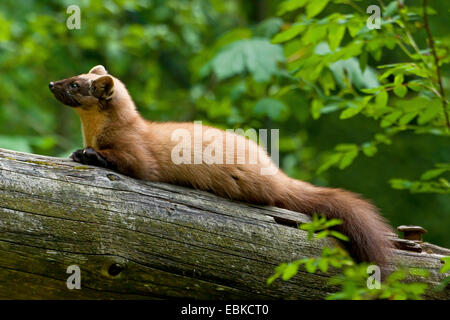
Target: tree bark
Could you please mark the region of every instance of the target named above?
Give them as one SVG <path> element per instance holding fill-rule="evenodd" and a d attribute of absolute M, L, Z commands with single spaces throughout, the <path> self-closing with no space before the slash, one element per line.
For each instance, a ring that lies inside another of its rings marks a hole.
<path fill-rule="evenodd" d="M 266 282 L 278 264 L 301 258 L 320 255 L 322 246 L 334 246 L 337 242 L 332 239 L 308 241 L 306 233 L 295 226 L 310 220 L 306 215 L 271 207 L 262 207 L 229 201 L 205 192 L 159 183 L 151 183 L 129 178 L 112 171 L 78 164 L 69 160 L 28 154 L 0 149 L 0 298 L 23 299 L 148 299 L 175 298 L 216 299 L 322 299 L 337 288 L 327 283 L 334 272 L 310 274 L 302 269 L 289 281 L 277 280 L 268 287 Z M 434 287 L 443 277 L 439 272 L 442 255 L 395 250 L 395 264 L 429 269 L 431 277 L 423 280 Z M 80 266 L 81 274 L 81 289 L 68 289 L 66 282 L 69 276 L 66 269 L 72 265 Z M 449 299 L 449 289 L 440 293 L 430 292 L 426 298 Z"/>

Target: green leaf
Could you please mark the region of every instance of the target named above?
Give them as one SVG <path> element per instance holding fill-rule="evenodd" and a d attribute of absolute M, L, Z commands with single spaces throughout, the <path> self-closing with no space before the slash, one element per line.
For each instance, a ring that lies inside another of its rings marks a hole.
<path fill-rule="evenodd" d="M 361 70 L 364 72 L 368 62 L 368 55 L 367 51 L 363 51 L 359 57 L 359 62 Z"/>
<path fill-rule="evenodd" d="M 335 148 L 336 151 L 345 152 L 354 151 L 358 149 L 358 146 L 355 144 L 338 144 Z"/>
<path fill-rule="evenodd" d="M 279 273 L 275 273 L 275 274 L 268 278 L 267 281 L 267 285 L 269 285 L 275 281 L 280 275 Z"/>
<path fill-rule="evenodd" d="M 430 180 L 438 176 L 447 171 L 447 169 L 431 169 L 433 170 L 429 170 L 422 174 L 420 179 L 423 180 Z"/>
<path fill-rule="evenodd" d="M 285 118 L 289 110 L 289 109 L 284 103 L 279 100 L 274 99 L 270 98 L 263 98 L 256 103 L 254 107 L 254 113 L 257 115 L 266 115 L 273 120 L 277 121 L 282 120 Z"/>
<path fill-rule="evenodd" d="M 331 233 L 330 234 L 334 237 L 341 240 L 345 241 L 349 241 L 349 238 L 345 235 L 339 232 L 333 230 L 329 232 Z"/>
<path fill-rule="evenodd" d="M 394 111 L 383 118 L 380 125 L 384 128 L 389 126 L 396 122 L 398 118 L 402 115 L 402 112 L 400 111 Z"/>
<path fill-rule="evenodd" d="M 401 125 L 405 125 L 407 124 L 415 118 L 418 114 L 418 112 L 411 112 L 403 115 L 399 118 L 398 123 Z"/>
<path fill-rule="evenodd" d="M 302 38 L 303 43 L 306 44 L 318 43 L 321 40 L 326 37 L 327 29 L 327 25 L 322 25 L 316 24 L 318 25 L 313 25 L 309 26 L 309 27 Z"/>
<path fill-rule="evenodd" d="M 282 275 L 282 279 L 286 281 L 293 277 L 297 272 L 298 270 L 298 265 L 293 263 L 289 263 L 286 267 Z"/>
<path fill-rule="evenodd" d="M 346 60 L 340 60 L 330 65 L 329 67 L 337 81 L 343 88 L 348 81 L 344 81 L 348 78 L 349 82 L 359 89 L 368 88 L 378 88 L 380 85 L 377 78 L 377 75 L 374 70 L 370 67 L 365 68 L 364 72 L 362 72 L 359 64 L 359 60 L 353 57 Z M 353 54 L 359 54 L 357 51 Z"/>
<path fill-rule="evenodd" d="M 389 3 L 384 10 L 383 15 L 383 16 L 387 17 L 392 16 L 396 13 L 397 13 L 398 9 L 398 1 L 394 0 Z"/>
<path fill-rule="evenodd" d="M 348 26 L 348 30 L 351 36 L 351 37 L 355 37 L 357 33 L 358 33 L 363 26 L 363 24 L 359 21 L 355 19 L 355 20 L 350 21 L 347 26 Z"/>
<path fill-rule="evenodd" d="M 450 256 L 445 257 L 441 258 L 442 259 L 440 260 L 444 262 L 444 266 L 442 267 L 440 271 L 441 273 L 445 273 L 449 271 L 450 271 Z"/>
<path fill-rule="evenodd" d="M 267 38 L 271 38 L 280 31 L 281 26 L 284 24 L 283 20 L 279 18 L 273 17 L 271 17 L 259 23 L 254 30 L 254 36 L 257 37 Z"/>
<path fill-rule="evenodd" d="M 339 169 L 341 169 L 341 170 L 349 166 L 357 156 L 358 154 L 358 150 L 353 150 L 355 151 L 348 152 L 343 155 L 340 161 L 339 165 Z"/>
<path fill-rule="evenodd" d="M 313 119 L 318 119 L 320 116 L 321 112 L 320 112 L 323 107 L 323 104 L 321 100 L 315 99 L 312 103 L 311 112 Z"/>
<path fill-rule="evenodd" d="M 386 144 L 388 144 L 388 145 L 392 143 L 392 141 L 386 136 L 382 134 L 376 134 L 375 136 L 375 140 L 378 142 Z"/>
<path fill-rule="evenodd" d="M 375 104 L 376 106 L 381 108 L 386 106 L 388 102 L 388 93 L 383 89 L 382 91 L 375 96 Z"/>
<path fill-rule="evenodd" d="M 420 113 L 418 120 L 418 124 L 422 125 L 427 123 L 433 120 L 440 114 L 443 109 L 442 110 L 441 100 L 439 99 L 433 99 L 426 107 L 423 112 Z"/>
<path fill-rule="evenodd" d="M 324 231 L 319 232 L 315 234 L 315 238 L 317 239 L 321 239 L 327 237 L 329 233 L 328 230 L 324 230 Z"/>
<path fill-rule="evenodd" d="M 397 74 L 394 79 L 394 84 L 397 85 L 397 86 L 402 84 L 404 80 L 404 75 L 402 74 Z"/>
<path fill-rule="evenodd" d="M 412 187 L 413 183 L 410 181 L 402 179 L 393 179 L 389 180 L 390 183 L 392 188 L 401 190 L 406 189 L 408 189 Z"/>
<path fill-rule="evenodd" d="M 393 90 L 395 94 L 399 97 L 403 98 L 407 93 L 407 87 L 403 85 L 398 85 L 396 86 L 395 86 Z"/>
<path fill-rule="evenodd" d="M 288 12 L 290 12 L 300 8 L 306 5 L 306 3 L 310 0 L 288 0 L 281 3 L 278 10 L 277 15 L 282 15 Z"/>
<path fill-rule="evenodd" d="M 314 258 L 310 258 L 305 264 L 305 268 L 308 273 L 315 273 L 316 269 L 317 271 L 317 267 L 316 260 Z"/>
<path fill-rule="evenodd" d="M 330 96 L 331 91 L 336 89 L 336 86 L 332 73 L 327 70 L 326 71 L 322 73 L 318 80 L 323 89 L 324 93 L 326 96 Z M 338 109 L 338 103 L 331 103 L 327 105 L 325 110 L 330 110 L 331 108 Z"/>
<path fill-rule="evenodd" d="M 282 48 L 278 45 L 271 44 L 269 40 L 263 39 L 251 39 L 247 40 L 240 40 L 232 43 L 223 48 L 209 63 L 211 69 L 216 75 L 219 80 L 223 80 L 228 78 L 248 71 L 257 82 L 265 82 L 270 80 L 272 76 L 279 72 L 278 63 L 284 62 L 284 54 Z"/>
<path fill-rule="evenodd" d="M 319 167 L 317 171 L 317 174 L 319 174 L 327 170 L 333 165 L 339 162 L 342 156 L 341 152 L 336 154 L 334 154 L 328 158 L 328 160 Z"/>
<path fill-rule="evenodd" d="M 339 46 L 345 34 L 346 26 L 344 25 L 338 24 L 336 25 L 329 25 L 328 30 L 328 40 L 329 46 L 332 51 L 336 50 Z"/>
<path fill-rule="evenodd" d="M 344 222 L 342 220 L 333 218 L 334 219 L 331 219 L 326 222 L 324 226 L 327 228 L 329 228 L 333 226 L 340 225 Z"/>
<path fill-rule="evenodd" d="M 279 43 L 285 42 L 292 39 L 304 31 L 306 27 L 303 23 L 299 25 L 292 25 L 289 29 L 285 30 L 280 33 L 276 34 L 274 38 L 272 39 L 272 43 L 276 44 Z"/>
<path fill-rule="evenodd" d="M 364 143 L 362 146 L 362 150 L 365 155 L 370 157 L 376 154 L 377 150 L 377 148 L 375 144 L 371 143 Z"/>
<path fill-rule="evenodd" d="M 328 271 L 328 263 L 327 259 L 321 258 L 318 263 L 318 266 L 321 271 L 325 273 Z"/>
<path fill-rule="evenodd" d="M 349 105 L 350 107 L 343 111 L 340 115 L 340 119 L 346 119 L 352 117 L 357 114 L 360 113 L 372 98 L 372 96 L 367 96 L 362 99 L 355 102 L 356 103 L 350 102 Z"/>
<path fill-rule="evenodd" d="M 422 90 L 424 88 L 416 81 L 410 81 L 407 85 L 410 89 L 417 92 L 418 91 Z"/>
<path fill-rule="evenodd" d="M 334 267 L 336 268 L 340 268 L 342 267 L 342 263 L 337 259 L 331 258 L 333 259 L 329 259 L 329 264 Z"/>
<path fill-rule="evenodd" d="M 364 107 L 365 106 L 361 104 L 349 103 L 349 107 L 344 110 L 340 115 L 340 119 L 342 119 L 342 120 L 350 118 L 356 115 L 361 112 L 361 111 Z"/>
<path fill-rule="evenodd" d="M 329 0 L 315 0 L 309 2 L 306 8 L 307 17 L 310 18 L 314 17 L 315 16 L 321 12 L 325 7 L 328 4 Z"/>
<path fill-rule="evenodd" d="M 364 88 L 359 91 L 361 91 L 368 94 L 373 94 L 378 93 L 382 90 L 384 90 L 384 89 L 381 85 L 380 87 L 377 87 L 368 89 Z"/>

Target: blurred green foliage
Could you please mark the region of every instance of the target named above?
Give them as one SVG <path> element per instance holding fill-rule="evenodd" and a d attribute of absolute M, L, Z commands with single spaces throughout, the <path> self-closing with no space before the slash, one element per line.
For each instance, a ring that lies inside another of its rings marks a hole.
<path fill-rule="evenodd" d="M 157 121 L 187 121 L 198 120 L 222 128 L 280 128 L 280 167 L 291 176 L 320 185 L 346 188 L 372 199 L 394 226 L 402 224 L 422 225 L 430 232 L 424 239 L 450 248 L 450 202 L 445 185 L 435 185 L 449 173 L 450 149 L 448 134 L 439 129 L 439 107 L 432 107 L 424 116 L 420 110 L 426 97 L 416 95 L 414 84 L 404 84 L 421 76 L 419 69 L 412 74 L 400 65 L 380 69 L 379 66 L 415 61 L 411 53 L 400 45 L 392 23 L 383 23 L 380 30 L 364 31 L 364 21 L 353 16 L 365 17 L 365 8 L 374 1 L 351 1 L 189 0 L 105 0 L 23 1 L 1 0 L 0 9 L 0 147 L 48 155 L 67 156 L 82 144 L 79 120 L 73 110 L 58 103 L 47 88 L 49 82 L 86 72 L 94 65 L 101 64 L 125 83 L 144 117 Z M 430 25 L 439 48 L 449 40 L 446 2 L 431 0 Z M 67 7 L 74 4 L 81 8 L 81 30 L 70 30 L 66 27 Z M 427 48 L 426 35 L 418 19 L 413 33 L 419 47 Z M 383 17 L 401 20 L 401 13 L 392 1 L 383 8 Z M 434 119 L 438 124 L 419 135 L 411 126 L 421 126 Z M 447 91 L 449 86 L 449 64 L 442 64 L 442 78 Z M 406 1 L 408 6 L 420 16 L 421 1 Z M 377 105 L 387 112 L 375 114 Z M 438 192 L 419 193 L 423 189 Z M 392 83 L 383 90 L 378 87 Z"/>

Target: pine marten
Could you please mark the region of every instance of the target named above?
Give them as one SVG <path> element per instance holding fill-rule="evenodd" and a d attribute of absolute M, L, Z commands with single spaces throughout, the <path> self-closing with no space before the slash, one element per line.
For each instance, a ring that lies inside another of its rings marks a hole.
<path fill-rule="evenodd" d="M 330 218 L 338 218 L 344 222 L 336 229 L 348 236 L 350 253 L 358 260 L 375 263 L 381 266 L 386 264 L 392 245 L 386 236 L 392 231 L 373 205 L 356 194 L 344 190 L 320 187 L 289 177 L 276 166 L 265 151 L 254 142 L 240 135 L 204 126 L 219 134 L 221 143 L 234 148 L 224 148 L 223 157 L 229 159 L 221 164 L 205 159 L 199 163 L 175 163 L 172 158 L 174 149 L 180 142 L 172 137 L 176 130 L 182 129 L 194 136 L 194 123 L 162 123 L 147 121 L 141 117 L 124 84 L 118 79 L 109 74 L 103 66 L 99 65 L 92 68 L 88 73 L 50 83 L 49 88 L 56 98 L 64 104 L 74 108 L 81 119 L 84 144 L 84 149 L 77 150 L 70 156 L 74 161 L 89 165 L 99 166 L 115 170 L 128 176 L 144 180 L 162 182 L 190 187 L 211 192 L 229 199 L 261 205 L 275 206 L 311 215 L 318 213 Z M 187 149 L 192 154 L 180 156 L 196 157 L 195 153 L 204 151 L 211 142 L 205 139 L 199 146 Z M 239 154 L 250 155 L 259 153 L 256 163 L 244 163 L 237 158 Z M 261 168 L 276 169 L 274 174 L 261 174 Z"/>

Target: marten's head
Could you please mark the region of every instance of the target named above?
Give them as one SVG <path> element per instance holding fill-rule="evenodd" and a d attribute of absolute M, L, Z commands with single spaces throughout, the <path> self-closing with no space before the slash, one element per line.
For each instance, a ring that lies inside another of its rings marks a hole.
<path fill-rule="evenodd" d="M 126 97 L 130 99 L 124 85 L 116 78 L 110 75 L 102 65 L 99 65 L 92 68 L 87 74 L 83 74 L 59 81 L 49 83 L 49 88 L 56 98 L 64 104 L 73 107 L 85 109 L 96 109 L 103 110 L 108 108 L 110 102 L 114 99 L 121 99 Z"/>
<path fill-rule="evenodd" d="M 84 146 L 98 147 L 98 137 L 107 124 L 112 125 L 129 124 L 130 122 L 140 118 L 135 106 L 124 85 L 120 80 L 110 75 L 103 66 L 99 65 L 92 68 L 87 74 L 83 74 L 59 81 L 49 83 L 50 90 L 59 101 L 66 105 L 73 107 L 81 119 L 84 141 Z"/>

